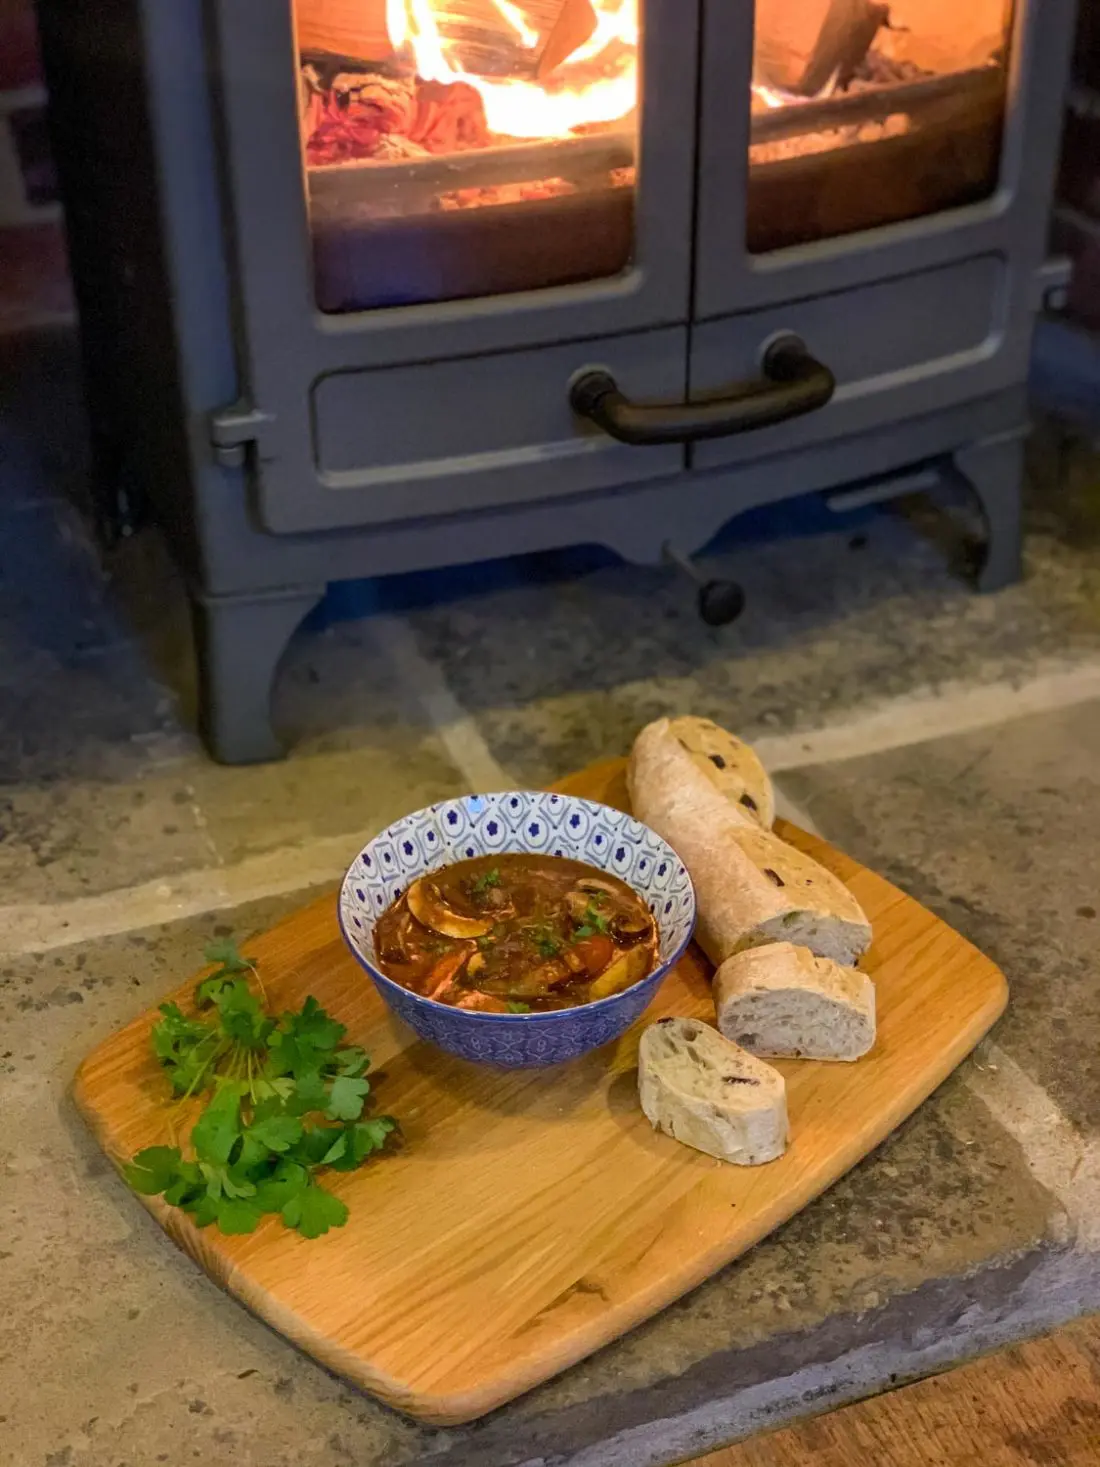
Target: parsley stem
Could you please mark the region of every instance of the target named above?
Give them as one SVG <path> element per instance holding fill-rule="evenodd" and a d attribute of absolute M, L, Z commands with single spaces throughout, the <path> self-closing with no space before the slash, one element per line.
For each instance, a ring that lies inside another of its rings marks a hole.
<path fill-rule="evenodd" d="M 259 989 L 261 997 L 265 1006 L 269 1003 L 266 992 L 256 964 L 252 961 L 245 959 L 246 963 Z"/>
<path fill-rule="evenodd" d="M 178 1101 L 179 1106 L 185 1102 L 200 1088 L 205 1088 L 205 1083 L 208 1079 L 209 1073 L 224 1051 L 224 1042 L 217 1034 L 213 1034 L 209 1037 L 218 1041 L 217 1046 L 205 1060 Z M 196 1046 L 196 1054 L 201 1046 Z"/>

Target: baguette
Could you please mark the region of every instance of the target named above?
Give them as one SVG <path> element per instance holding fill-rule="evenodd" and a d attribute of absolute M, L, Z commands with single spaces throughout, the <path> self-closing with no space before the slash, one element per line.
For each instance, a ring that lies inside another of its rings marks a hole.
<path fill-rule="evenodd" d="M 871 927 L 857 901 L 837 877 L 771 832 L 762 830 L 741 807 L 723 796 L 669 732 L 669 722 L 661 720 L 644 728 L 635 742 L 628 768 L 628 783 L 634 815 L 668 841 L 684 863 L 695 885 L 698 913 L 697 940 L 716 967 L 741 949 L 784 939 L 810 948 L 815 954 L 850 964 L 870 945 Z"/>
<path fill-rule="evenodd" d="M 875 989 L 871 978 L 857 970 L 814 955 L 807 949 L 783 941 L 741 952 L 720 965 L 714 978 L 714 992 L 719 1032 L 758 1056 L 854 1062 L 868 1052 L 875 1042 Z"/>
<path fill-rule="evenodd" d="M 702 1021 L 667 1017 L 649 1026 L 642 1035 L 639 1054 L 639 1092 L 642 1109 L 652 1125 L 682 1143 L 719 1159 L 742 1165 L 758 1165 L 782 1156 L 788 1139 L 785 1081 L 777 1071 L 728 1040 Z"/>

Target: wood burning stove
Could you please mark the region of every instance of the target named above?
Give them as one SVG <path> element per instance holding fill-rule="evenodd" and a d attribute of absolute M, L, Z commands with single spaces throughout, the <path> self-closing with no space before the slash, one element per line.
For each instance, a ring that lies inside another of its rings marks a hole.
<path fill-rule="evenodd" d="M 272 757 L 269 686 L 286 638 L 331 581 L 585 541 L 605 542 L 632 560 L 694 550 L 740 510 L 794 494 L 853 485 L 879 498 L 942 475 L 968 482 L 985 510 L 991 537 L 979 584 L 992 589 L 1017 575 L 1024 392 L 1033 318 L 1054 273 L 1045 263 L 1046 231 L 1074 16 L 1071 0 L 636 0 L 100 0 L 94 7 L 39 0 L 86 355 L 89 405 L 104 484 L 140 481 L 191 581 L 203 682 L 203 718 L 212 753 L 230 761 Z"/>

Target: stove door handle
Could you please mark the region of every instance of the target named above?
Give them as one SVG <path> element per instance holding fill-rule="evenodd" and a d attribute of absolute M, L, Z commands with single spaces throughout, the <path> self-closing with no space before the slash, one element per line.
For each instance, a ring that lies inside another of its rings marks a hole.
<path fill-rule="evenodd" d="M 633 403 L 620 391 L 614 377 L 604 369 L 593 369 L 578 376 L 571 385 L 570 404 L 576 414 L 590 420 L 612 437 L 631 446 L 667 445 L 714 439 L 764 428 L 821 408 L 831 400 L 837 384 L 831 371 L 811 355 L 802 340 L 792 333 L 776 337 L 764 351 L 761 378 L 739 384 L 731 395 L 708 401 L 668 404 Z"/>

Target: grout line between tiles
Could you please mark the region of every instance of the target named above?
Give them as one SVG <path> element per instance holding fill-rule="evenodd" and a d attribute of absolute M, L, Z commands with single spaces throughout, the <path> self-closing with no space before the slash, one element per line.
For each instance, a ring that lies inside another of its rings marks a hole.
<path fill-rule="evenodd" d="M 358 834 L 324 838 L 247 858 L 231 866 L 204 868 L 128 887 L 57 903 L 26 903 L 0 907 L 0 955 L 12 955 L 45 952 L 179 920 L 265 898 L 283 895 L 339 880 L 359 845 Z"/>
<path fill-rule="evenodd" d="M 367 631 L 377 650 L 387 659 L 406 690 L 422 707 L 451 758 L 474 793 L 486 793 L 512 788 L 515 781 L 495 759 L 474 718 L 463 708 L 437 665 L 424 656 L 417 643 L 415 633 L 408 623 L 392 616 L 377 616 L 367 622 Z"/>
<path fill-rule="evenodd" d="M 964 1084 L 985 1107 L 991 1116 L 1018 1144 L 1029 1169 L 1038 1182 L 1056 1197 L 1068 1216 L 1077 1245 L 1091 1252 L 1100 1249 L 1100 1143 L 1084 1138 L 1056 1104 L 1055 1100 L 994 1042 L 986 1041 L 975 1052 L 973 1062 L 964 1070 Z"/>
<path fill-rule="evenodd" d="M 1020 682 L 1007 679 L 979 686 L 946 684 L 941 689 L 899 697 L 846 720 L 804 733 L 764 735 L 753 738 L 753 745 L 768 770 L 774 774 L 803 767 L 864 757 L 932 740 L 970 732 L 1037 713 L 1060 711 L 1100 698 L 1100 658 L 1071 666 L 1047 664 Z"/>

